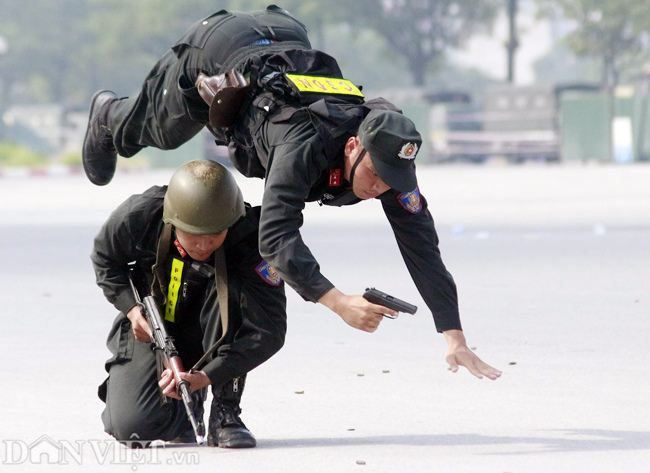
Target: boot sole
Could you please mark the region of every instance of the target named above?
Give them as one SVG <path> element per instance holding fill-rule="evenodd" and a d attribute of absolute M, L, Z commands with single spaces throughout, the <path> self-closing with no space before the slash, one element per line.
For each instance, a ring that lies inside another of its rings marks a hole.
<path fill-rule="evenodd" d="M 89 113 L 89 118 L 86 133 L 84 138 L 82 150 L 86 149 L 86 143 L 88 139 L 90 133 L 91 125 L 91 119 L 96 101 L 101 94 L 106 92 L 113 93 L 109 90 L 104 89 L 95 93 L 92 98 Z M 83 157 L 83 150 L 82 153 L 82 162 L 84 171 L 90 182 L 98 186 L 103 186 L 108 184 L 112 178 L 107 182 L 99 182 L 91 178 L 86 165 L 86 161 Z"/>
<path fill-rule="evenodd" d="M 220 448 L 251 448 L 256 447 L 256 439 L 237 439 L 232 441 L 226 442 L 217 443 L 212 435 L 208 435 L 207 441 L 209 446 L 216 446 Z"/>
<path fill-rule="evenodd" d="M 243 441 L 239 440 L 239 441 L 226 442 L 222 443 L 219 444 L 218 447 L 223 448 L 252 448 L 256 446 L 256 442 L 255 440 L 251 441 L 249 440 Z"/>

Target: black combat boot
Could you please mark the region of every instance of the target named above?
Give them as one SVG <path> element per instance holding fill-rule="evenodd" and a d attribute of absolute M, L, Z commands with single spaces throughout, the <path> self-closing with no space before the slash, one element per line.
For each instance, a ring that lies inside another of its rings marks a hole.
<path fill-rule="evenodd" d="M 208 445 L 226 448 L 250 448 L 256 446 L 256 440 L 254 436 L 246 427 L 239 417 L 241 411 L 240 402 L 245 382 L 245 376 L 234 379 L 226 383 L 219 392 L 213 393 L 215 396 L 212 401 L 208 431 Z"/>
<path fill-rule="evenodd" d="M 83 167 L 87 176 L 92 183 L 99 186 L 107 185 L 112 179 L 115 173 L 117 161 L 117 152 L 113 143 L 113 137 L 109 128 L 108 115 L 110 104 L 116 100 L 117 96 L 112 92 L 106 90 L 102 90 L 94 94 L 91 102 L 88 126 L 84 141 L 82 152 Z"/>

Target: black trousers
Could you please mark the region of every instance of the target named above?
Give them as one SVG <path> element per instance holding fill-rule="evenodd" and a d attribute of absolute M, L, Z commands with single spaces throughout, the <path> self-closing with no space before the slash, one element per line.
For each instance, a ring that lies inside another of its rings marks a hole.
<path fill-rule="evenodd" d="M 243 59 L 251 54 L 259 55 L 296 47 L 303 49 L 311 47 L 303 24 L 278 7 L 270 7 L 265 10 L 249 13 L 220 11 L 195 23 L 172 48 L 156 64 L 146 78 L 138 96 L 120 99 L 112 104 L 109 114 L 109 124 L 117 152 L 124 157 L 131 157 L 145 147 L 150 146 L 165 150 L 177 148 L 195 136 L 208 122 L 209 107 L 200 96 L 195 85 L 198 74 L 216 75 L 243 64 Z M 274 41 L 268 44 L 255 44 L 267 40 Z"/>
<path fill-rule="evenodd" d="M 99 388 L 99 397 L 107 403 L 102 415 L 105 431 L 121 442 L 136 442 L 140 440 L 173 440 L 192 428 L 181 400 L 169 398 L 163 404 L 163 396 L 158 384 L 158 376 L 156 364 L 156 357 L 149 343 L 135 340 L 130 323 L 124 314 L 120 314 L 115 321 L 107 345 L 114 356 L 105 363 L 109 376 Z"/>

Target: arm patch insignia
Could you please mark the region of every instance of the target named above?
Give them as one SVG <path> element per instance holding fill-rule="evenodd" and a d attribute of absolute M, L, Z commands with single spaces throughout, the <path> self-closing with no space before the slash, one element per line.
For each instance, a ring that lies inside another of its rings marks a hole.
<path fill-rule="evenodd" d="M 257 273 L 263 280 L 269 284 L 274 286 L 278 286 L 282 283 L 282 279 L 275 269 L 266 261 L 262 261 L 255 269 Z"/>
<path fill-rule="evenodd" d="M 420 198 L 419 188 L 417 188 L 410 192 L 400 193 L 397 197 L 400 204 L 408 211 L 413 214 L 419 213 L 422 209 L 422 204 Z"/>

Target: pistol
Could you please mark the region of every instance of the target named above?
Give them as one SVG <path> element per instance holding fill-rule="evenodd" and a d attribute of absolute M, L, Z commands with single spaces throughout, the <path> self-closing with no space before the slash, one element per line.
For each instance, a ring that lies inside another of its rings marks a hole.
<path fill-rule="evenodd" d="M 366 288 L 363 297 L 370 302 L 376 304 L 381 305 L 390 309 L 411 314 L 415 314 L 417 310 L 417 307 L 402 300 L 385 293 L 372 287 L 373 288 Z"/>

